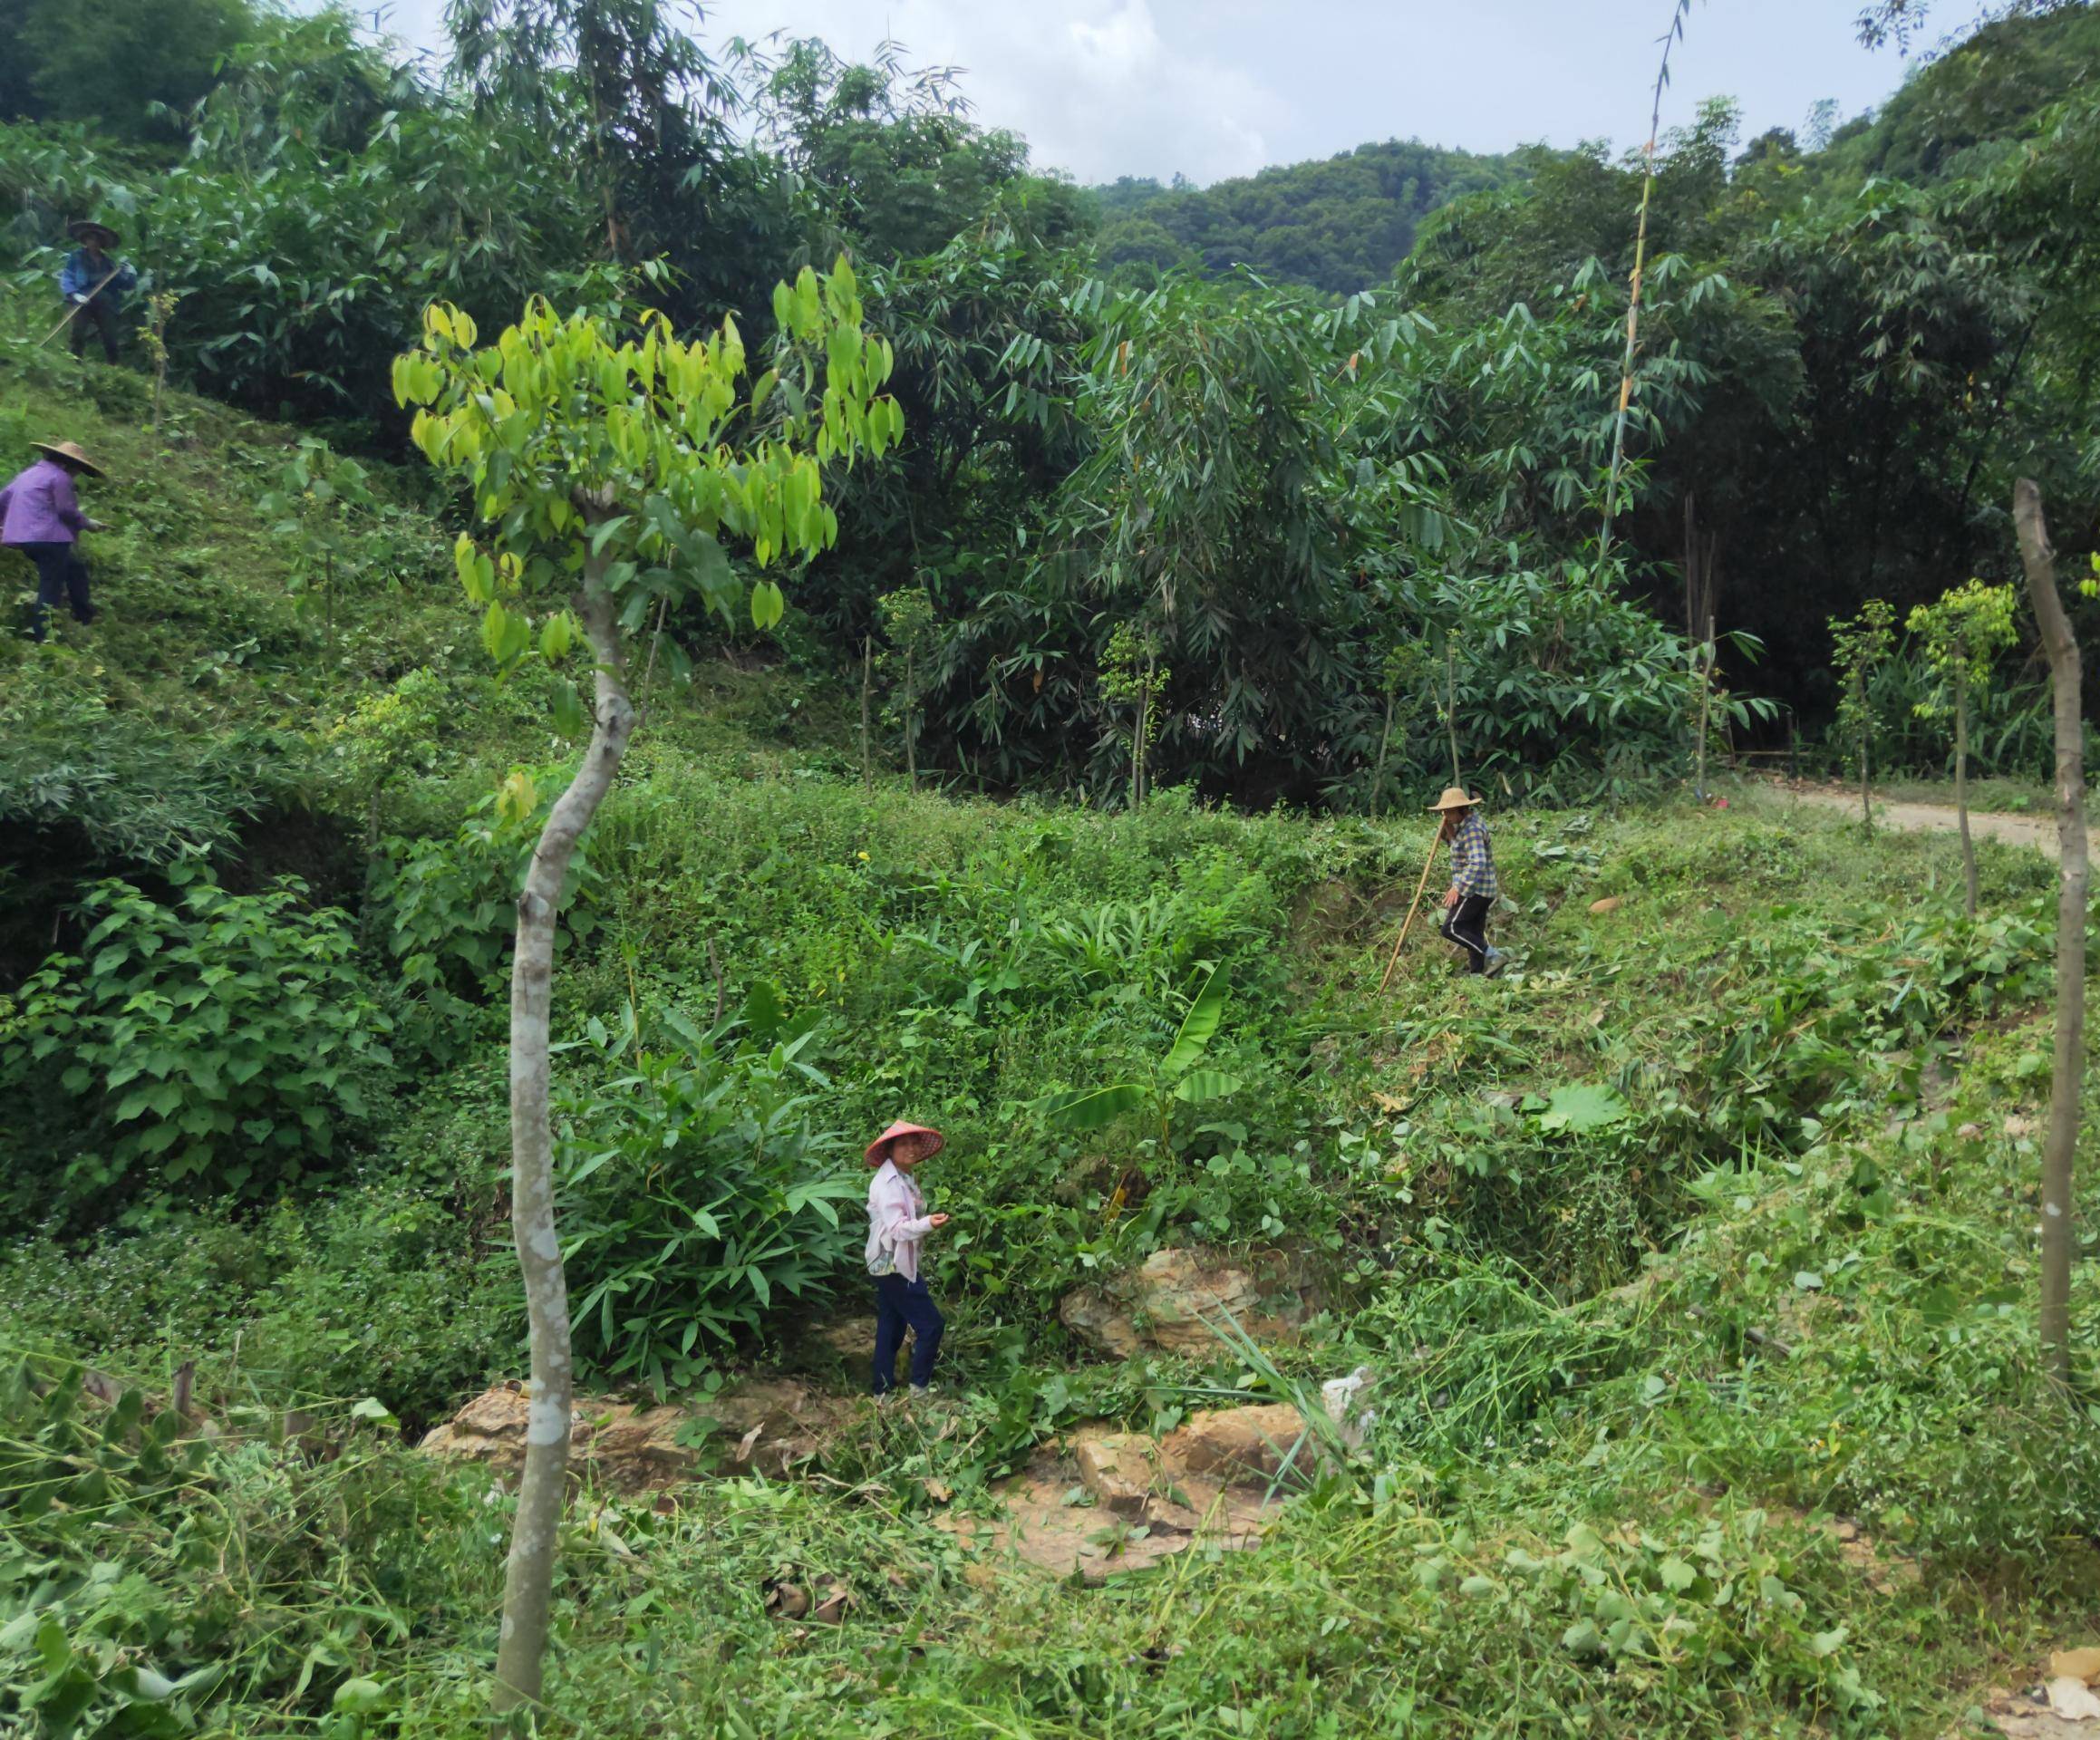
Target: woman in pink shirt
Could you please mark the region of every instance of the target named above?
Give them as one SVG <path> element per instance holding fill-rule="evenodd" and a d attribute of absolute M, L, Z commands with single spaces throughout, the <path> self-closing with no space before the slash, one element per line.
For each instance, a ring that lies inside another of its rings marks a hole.
<path fill-rule="evenodd" d="M 907 1327 L 915 1334 L 909 1379 L 914 1396 L 925 1396 L 945 1324 L 920 1272 L 920 1244 L 927 1233 L 948 1223 L 948 1214 L 926 1213 L 924 1196 L 912 1174 L 916 1167 L 945 1146 L 939 1131 L 901 1121 L 893 1124 L 866 1149 L 866 1163 L 876 1169 L 868 1191 L 869 1233 L 866 1250 L 866 1264 L 876 1288 L 876 1328 L 873 1378 L 873 1392 L 879 1397 L 894 1388 L 896 1358 Z"/>
<path fill-rule="evenodd" d="M 64 597 L 77 621 L 91 623 L 95 614 L 89 594 L 89 572 L 77 552 L 76 540 L 82 531 L 106 529 L 102 523 L 84 515 L 80 508 L 73 478 L 82 474 L 100 478 L 105 475 L 74 443 L 30 443 L 44 456 L 0 488 L 0 546 L 18 549 L 35 566 L 40 582 L 33 623 L 33 639 L 40 643 L 45 639 L 48 610 Z"/>

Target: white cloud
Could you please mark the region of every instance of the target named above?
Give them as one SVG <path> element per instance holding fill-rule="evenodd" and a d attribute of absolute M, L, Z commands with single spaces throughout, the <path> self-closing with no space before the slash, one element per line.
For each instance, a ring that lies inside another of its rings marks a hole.
<path fill-rule="evenodd" d="M 1022 133 L 1039 167 L 1064 168 L 1083 182 L 1181 171 L 1200 183 L 1400 136 L 1489 152 L 1535 140 L 1565 146 L 1592 136 L 1628 145 L 1645 138 L 1658 28 L 1669 7 L 1648 0 L 708 0 L 702 35 L 708 44 L 779 32 L 821 37 L 844 57 L 864 59 L 886 34 L 905 45 L 907 65 L 956 65 L 977 121 Z M 1695 9 L 1675 57 L 1664 125 L 1689 121 L 1701 96 L 1726 92 L 1743 99 L 1747 133 L 1798 122 L 1816 98 L 1836 96 L 1849 115 L 1883 97 L 1904 71 L 1895 56 L 1865 53 L 1853 38 L 1851 0 L 1720 0 Z M 391 0 L 391 27 L 417 46 L 441 47 L 443 0 Z"/>
<path fill-rule="evenodd" d="M 1150 0 L 906 0 L 883 6 L 862 0 L 727 0 L 709 12 L 710 34 L 753 35 L 775 29 L 822 36 L 844 55 L 865 55 L 885 33 L 905 45 L 909 63 L 958 65 L 977 121 L 1022 133 L 1039 167 L 1064 169 L 1085 183 L 1127 174 L 1167 176 L 1178 170 L 1201 182 L 1253 171 L 1270 160 L 1270 133 L 1287 106 L 1247 70 L 1212 56 L 1193 24 L 1164 33 Z"/>

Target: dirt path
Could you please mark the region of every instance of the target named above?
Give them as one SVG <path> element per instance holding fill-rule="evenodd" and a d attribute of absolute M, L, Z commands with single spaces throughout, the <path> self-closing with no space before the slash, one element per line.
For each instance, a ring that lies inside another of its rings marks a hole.
<path fill-rule="evenodd" d="M 2053 857 L 2058 854 L 2057 830 L 2055 817 L 1971 810 L 1969 819 L 1973 836 L 2037 847 Z M 1952 833 L 1958 830 L 1957 810 L 1950 806 L 1882 801 L 1877 798 L 1873 807 L 1876 822 L 1902 831 L 1940 831 Z M 1860 800 L 1856 789 L 1801 786 L 1790 787 L 1776 782 L 1766 788 L 1774 801 L 1795 803 L 1858 816 Z"/>

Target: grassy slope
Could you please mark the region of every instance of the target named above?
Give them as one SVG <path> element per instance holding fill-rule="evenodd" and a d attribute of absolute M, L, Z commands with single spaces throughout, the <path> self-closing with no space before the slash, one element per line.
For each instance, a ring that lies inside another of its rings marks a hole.
<path fill-rule="evenodd" d="M 710 938 L 734 987 L 761 976 L 830 1010 L 828 1119 L 852 1132 L 903 1107 L 938 1110 L 956 1139 L 939 1185 L 975 1242 L 946 1272 L 963 1397 L 937 1427 L 870 1417 L 834 1455 L 842 1487 L 711 1486 L 671 1517 L 624 1508 L 569 1542 L 555 1704 L 606 1734 L 1946 1733 L 1979 1686 L 2091 1628 L 2092 1425 L 2042 1387 L 2032 1366 L 2033 1106 L 2045 1093 L 2039 863 L 1986 847 L 1988 929 L 1962 929 L 1953 845 L 1747 810 L 1497 818 L 1519 975 L 1495 985 L 1450 980 L 1434 946 L 1412 952 L 1389 1001 L 1372 995 L 1394 890 L 1412 887 L 1419 827 L 1205 815 L 1171 798 L 1139 820 L 846 784 L 834 703 L 793 680 L 707 667 L 692 690 L 667 685 L 597 841 L 605 930 L 564 970 L 562 1019 L 711 1000 Z M 431 527 L 392 523 L 390 562 L 344 601 L 333 647 L 285 599 L 286 561 L 249 506 L 276 436 L 186 400 L 166 458 L 138 433 L 135 382 L 0 355 L 0 416 L 79 438 L 124 478 L 95 504 L 130 528 L 105 546 L 104 622 L 54 651 L 0 652 L 9 703 L 63 688 L 210 740 L 246 724 L 293 734 L 270 803 L 310 808 L 318 836 L 355 838 L 363 797 L 333 780 L 325 732 L 362 691 L 427 664 L 460 697 L 431 755 L 385 798 L 390 828 L 443 835 L 513 760 L 551 756 L 530 698 L 486 684 Z M 516 1359 L 491 1173 L 500 1130 L 496 1053 L 486 1045 L 454 1069 L 417 1078 L 336 1189 L 267 1211 L 185 1216 L 79 1250 L 22 1240 L 0 1285 L 0 1337 L 153 1377 L 196 1355 L 206 1395 L 266 1401 L 377 1394 L 421 1413 Z M 377 1675 L 383 1723 L 422 1735 L 473 1725 L 500 1574 L 499 1532 L 469 1479 L 449 1484 L 368 1431 L 336 1462 L 247 1451 L 213 1474 L 208 1505 L 136 1505 L 77 1535 L 46 1518 L 0 1566 L 0 1600 L 56 1600 L 24 1567 L 82 1550 L 138 1573 L 123 1601 L 66 1594 L 68 1625 L 169 1667 L 229 1662 L 253 1695 L 211 1718 L 232 1733 L 305 1728 L 346 1677 Z M 972 1505 L 1033 1436 L 1097 1410 L 1147 1423 L 1205 1393 L 1263 1395 L 1363 1359 L 1382 1374 L 1369 1469 L 1309 1497 L 1258 1554 L 1182 1565 L 1098 1592 L 977 1580 L 931 1521 L 930 1480 Z M 1062 1287 L 1197 1226 L 1227 1243 L 1281 1236 L 1323 1250 L 1342 1300 L 1278 1371 L 1220 1359 L 1087 1367 L 1050 1320 Z M 1022 1107 L 1156 1047 L 1198 958 L 1224 962 L 1235 996 L 1219 1059 L 1243 1077 L 1244 1141 L 1185 1135 L 1179 1157 L 1049 1136 Z M 787 1572 L 848 1580 L 859 1604 L 841 1631 L 789 1632 L 764 1613 L 765 1581 Z M 1593 1131 L 1553 1129 L 1521 1096 L 1611 1085 L 1628 1110 Z M 1022 985 L 973 1014 L 945 962 L 970 945 L 1029 966 Z M 1101 1213 L 1102 1166 L 1147 1168 L 1163 1223 Z M 1876 1571 L 1813 1520 L 1834 1513 L 1863 1522 L 1896 1573 Z M 44 1670 L 0 1628 L 0 1711 Z M 2096 1327 L 2091 1263 L 2078 1279 L 2082 1347 Z M 273 862 L 254 829 L 232 856 Z"/>

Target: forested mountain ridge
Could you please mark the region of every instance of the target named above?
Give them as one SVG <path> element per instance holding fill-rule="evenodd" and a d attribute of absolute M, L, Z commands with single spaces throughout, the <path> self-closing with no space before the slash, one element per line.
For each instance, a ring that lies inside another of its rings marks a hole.
<path fill-rule="evenodd" d="M 1140 266 L 1161 270 L 1189 263 L 1215 275 L 1244 265 L 1266 279 L 1297 282 L 1342 295 L 1383 283 L 1413 246 L 1420 220 L 1441 204 L 1524 179 L 1524 155 L 1486 155 L 1441 149 L 1412 140 L 1365 144 L 1325 160 L 1277 167 L 1197 188 L 1129 177 L 1088 189 L 1102 211 L 1094 247 L 1105 268 Z"/>

